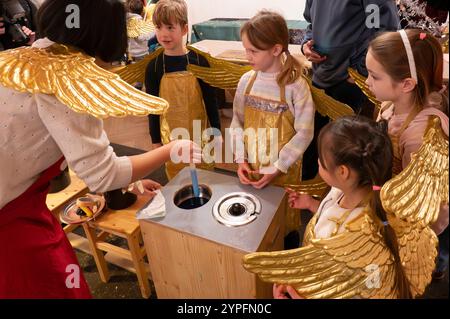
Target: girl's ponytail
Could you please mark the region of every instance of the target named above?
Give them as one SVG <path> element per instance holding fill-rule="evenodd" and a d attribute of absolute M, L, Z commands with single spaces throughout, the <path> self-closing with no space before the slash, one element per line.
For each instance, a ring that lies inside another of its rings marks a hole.
<path fill-rule="evenodd" d="M 304 71 L 304 69 L 300 62 L 296 58 L 292 56 L 287 48 L 285 51 L 285 59 L 281 70 L 277 78 L 277 82 L 280 86 L 284 86 L 293 83 L 301 76 Z"/>

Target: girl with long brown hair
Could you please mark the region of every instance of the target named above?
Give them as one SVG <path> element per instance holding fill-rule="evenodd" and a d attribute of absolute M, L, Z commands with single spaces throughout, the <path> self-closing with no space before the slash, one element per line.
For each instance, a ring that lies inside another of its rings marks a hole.
<path fill-rule="evenodd" d="M 244 137 L 237 129 L 275 129 L 278 133 L 278 148 L 273 150 L 276 154 L 276 161 L 269 163 L 265 162 L 257 155 L 261 154 L 261 150 L 270 151 L 269 141 L 257 149 L 256 144 L 245 140 L 245 152 L 246 158 L 236 158 L 239 164 L 238 175 L 241 183 L 251 185 L 257 188 L 262 188 L 271 183 L 279 185 L 300 183 L 301 177 L 301 161 L 303 154 L 313 139 L 314 125 L 314 106 L 310 90 L 307 83 L 302 77 L 303 67 L 300 62 L 293 57 L 289 51 L 289 34 L 285 19 L 279 14 L 269 11 L 262 11 L 244 24 L 241 30 L 241 36 L 248 60 L 253 70 L 243 75 L 239 83 L 235 97 L 233 109 L 234 114 L 231 128 L 236 139 L 244 142 Z"/>
<path fill-rule="evenodd" d="M 448 89 L 443 84 L 443 54 L 441 45 L 432 35 L 421 30 L 410 29 L 397 32 L 389 32 L 382 34 L 370 43 L 366 61 L 369 76 L 366 82 L 370 89 L 383 104 L 378 120 L 386 120 L 388 124 L 388 131 L 392 141 L 394 153 L 393 164 L 393 173 L 398 174 L 407 166 L 411 159 L 411 154 L 417 151 L 422 144 L 430 116 L 436 116 L 440 118 L 443 131 L 448 137 L 449 131 L 448 106 Z M 443 204 L 439 218 L 432 228 L 439 236 L 440 253 L 438 265 L 435 274 L 436 278 L 442 277 L 448 265 L 448 224 L 449 218 L 448 203 Z"/>

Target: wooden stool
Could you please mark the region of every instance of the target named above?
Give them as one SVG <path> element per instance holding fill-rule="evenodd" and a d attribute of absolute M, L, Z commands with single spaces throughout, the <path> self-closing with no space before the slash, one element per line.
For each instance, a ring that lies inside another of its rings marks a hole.
<path fill-rule="evenodd" d="M 56 218 L 59 221 L 59 214 L 64 208 L 70 202 L 87 193 L 88 189 L 85 183 L 73 172 L 69 169 L 70 181 L 70 185 L 63 189 L 63 190 L 56 193 L 50 194 L 47 195 L 46 203 L 48 208 Z M 64 232 L 69 236 L 69 233 L 80 225 L 66 225 L 64 228 Z"/>
<path fill-rule="evenodd" d="M 94 220 L 83 224 L 83 226 L 88 242 L 102 281 L 106 283 L 109 279 L 109 273 L 106 262 L 113 255 L 132 261 L 134 269 L 127 269 L 136 273 L 143 298 L 150 298 L 151 292 L 149 282 L 149 268 L 148 264 L 143 261 L 146 254 L 145 247 L 140 245 L 141 237 L 141 233 L 139 223 L 136 217 L 136 212 L 148 202 L 149 198 L 145 196 L 138 196 L 137 201 L 127 209 L 116 211 L 110 209 Z M 127 240 L 129 250 L 113 245 L 104 241 L 105 238 L 111 234 L 118 236 Z M 106 260 L 103 252 L 108 252 Z M 100 230 L 98 236 L 96 230 Z M 118 263 L 116 258 L 114 264 Z"/>

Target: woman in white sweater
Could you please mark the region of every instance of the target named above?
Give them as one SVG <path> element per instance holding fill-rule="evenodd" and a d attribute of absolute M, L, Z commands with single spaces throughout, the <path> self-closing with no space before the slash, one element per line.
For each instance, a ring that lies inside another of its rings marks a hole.
<path fill-rule="evenodd" d="M 167 106 L 165 101 L 138 91 L 122 82 L 117 76 L 100 68 L 124 55 L 127 44 L 125 10 L 121 0 L 76 0 L 81 17 L 79 28 L 69 28 L 66 24 L 66 16 L 74 12 L 63 14 L 74 0 L 47 0 L 41 7 L 38 15 L 40 34 L 46 37 L 35 42 L 33 46 L 2 52 L 0 58 L 0 187 L 0 298 L 90 298 L 90 292 L 81 272 L 79 282 L 74 285 L 65 285 L 74 265 L 79 267 L 76 257 L 59 223 L 46 207 L 45 201 L 50 180 L 68 165 L 88 186 L 90 190 L 102 192 L 123 187 L 147 175 L 170 158 L 171 152 L 177 151 L 179 146 L 190 147 L 190 157 L 197 157 L 198 151 L 190 141 L 172 143 L 151 152 L 129 157 L 118 157 L 111 148 L 100 117 L 162 113 Z"/>

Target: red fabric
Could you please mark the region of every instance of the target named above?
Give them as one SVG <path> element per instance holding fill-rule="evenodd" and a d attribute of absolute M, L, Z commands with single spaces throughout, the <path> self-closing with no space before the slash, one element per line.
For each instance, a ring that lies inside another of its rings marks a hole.
<path fill-rule="evenodd" d="M 61 159 L 46 170 L 39 178 L 27 191 L 0 210 L 0 298 L 91 298 L 90 292 L 74 252 L 59 222 L 48 209 L 45 202 L 49 187 L 49 181 L 60 173 Z M 79 288 L 67 288 L 66 279 L 69 283 L 69 287 L 73 287 L 75 277 L 73 268 L 78 266 L 79 271 Z"/>

